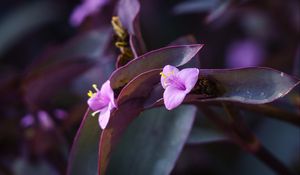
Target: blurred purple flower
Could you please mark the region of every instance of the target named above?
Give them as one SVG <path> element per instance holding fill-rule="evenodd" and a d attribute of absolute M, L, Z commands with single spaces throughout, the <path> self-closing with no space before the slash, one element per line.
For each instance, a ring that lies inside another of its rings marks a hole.
<path fill-rule="evenodd" d="M 29 127 L 33 125 L 34 121 L 34 117 L 30 114 L 28 114 L 24 116 L 21 120 L 21 126 L 25 127 Z"/>
<path fill-rule="evenodd" d="M 165 90 L 163 95 L 164 103 L 167 109 L 170 110 L 174 109 L 182 103 L 186 95 L 192 90 L 196 83 L 198 79 L 199 71 L 199 69 L 195 68 L 187 68 L 180 71 L 175 67 L 170 65 L 166 65 L 163 69 L 163 72 L 161 72 L 161 83 L 162 85 Z"/>
<path fill-rule="evenodd" d="M 67 118 L 68 114 L 65 110 L 61 109 L 56 109 L 54 112 L 55 117 L 60 120 L 63 120 Z"/>
<path fill-rule="evenodd" d="M 106 129 L 105 128 L 108 123 L 110 116 L 111 110 L 117 107 L 116 106 L 114 99 L 114 93 L 110 85 L 110 81 L 108 79 L 102 86 L 100 91 L 94 83 L 93 88 L 97 91 L 94 93 L 91 91 L 88 92 L 88 96 L 90 97 L 87 102 L 90 108 L 94 111 L 95 111 L 92 115 L 94 116 L 95 114 L 100 113 L 98 120 L 99 121 L 99 125 L 102 129 Z"/>
<path fill-rule="evenodd" d="M 260 44 L 254 41 L 250 40 L 244 40 L 246 41 L 241 41 L 235 42 L 230 46 L 227 52 L 226 65 L 226 66 L 230 68 L 245 67 L 258 66 L 263 63 L 264 55 L 264 50 L 262 49 Z"/>
<path fill-rule="evenodd" d="M 40 110 L 42 111 L 38 111 L 38 114 L 37 114 L 39 122 L 44 129 L 49 130 L 53 128 L 54 128 L 54 124 L 53 121 L 49 115 L 46 111 Z"/>
<path fill-rule="evenodd" d="M 71 25 L 75 26 L 79 26 L 86 17 L 97 12 L 109 1 L 107 0 L 83 0 L 83 1 L 80 5 L 76 7 L 72 13 L 70 20 Z"/>

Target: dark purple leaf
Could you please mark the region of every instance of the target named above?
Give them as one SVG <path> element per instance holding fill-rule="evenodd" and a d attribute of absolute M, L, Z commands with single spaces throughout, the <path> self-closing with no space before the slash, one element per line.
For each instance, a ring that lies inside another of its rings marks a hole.
<path fill-rule="evenodd" d="M 58 19 L 61 15 L 62 10 L 55 2 L 51 1 L 37 1 L 35 2 L 30 2 L 26 4 L 20 5 L 12 11 L 6 15 L 1 14 L 0 33 L 0 57 L 8 49 L 19 41 L 23 37 L 30 33 L 35 31 L 42 26 L 46 25 Z M 40 18 L 35 18 L 38 16 Z"/>
<path fill-rule="evenodd" d="M 129 71 L 131 78 L 137 77 L 129 83 L 122 90 L 120 95 L 118 99 L 118 109 L 114 111 L 111 115 L 110 121 L 106 129 L 102 131 L 101 138 L 99 146 L 99 173 L 102 174 L 106 171 L 107 163 L 109 162 L 111 150 L 115 147 L 124 131 L 135 117 L 137 117 L 143 109 L 143 102 L 148 93 L 151 91 L 153 86 L 153 82 L 159 81 L 160 77 L 159 73 L 162 69 L 152 70 L 157 67 L 160 68 L 167 64 L 171 64 L 166 61 L 171 61 L 171 63 L 178 65 L 182 65 L 191 59 L 198 51 L 203 45 L 193 45 L 189 46 L 180 46 L 170 47 L 163 51 L 162 53 L 155 51 L 135 60 L 131 62 L 127 65 L 114 72 L 119 74 L 116 75 L 122 76 L 124 75 L 122 71 L 130 70 Z M 142 69 L 129 69 L 131 65 L 136 66 Z M 111 86 L 114 87 L 114 82 L 112 78 L 111 82 Z M 147 61 L 152 58 L 152 62 Z M 158 64 L 154 64 L 156 59 Z M 157 60 L 160 58 L 161 60 Z"/>
<path fill-rule="evenodd" d="M 118 6 L 118 15 L 120 18 L 122 25 L 128 30 L 130 37 L 130 39 L 129 37 L 131 47 L 136 58 L 137 57 L 146 52 L 146 48 L 141 34 L 139 20 L 140 4 L 139 0 L 120 0 Z"/>
<path fill-rule="evenodd" d="M 194 94 L 189 94 L 184 100 L 186 103 L 197 102 L 226 101 L 243 103 L 250 104 L 262 104 L 271 102 L 279 98 L 284 96 L 299 84 L 299 80 L 282 72 L 270 68 L 254 67 L 252 68 L 230 69 L 200 69 L 199 77 L 205 77 L 211 81 L 215 82 L 219 90 L 219 94 L 215 94 L 214 97 L 209 95 L 201 94 L 200 95 Z M 156 92 L 152 91 L 152 92 L 149 98 L 145 103 L 145 108 L 150 108 L 156 106 L 160 106 L 164 103 L 161 95 L 163 92 L 163 88 L 156 87 Z"/>
<path fill-rule="evenodd" d="M 219 1 L 217 0 L 205 0 L 203 1 L 183 1 L 183 2 L 176 5 L 173 9 L 173 13 L 178 15 L 183 14 L 207 12 L 213 10 L 218 5 Z"/>
<path fill-rule="evenodd" d="M 284 73 L 270 68 L 254 67 L 253 68 L 231 69 L 204 69 L 200 70 L 200 76 L 204 76 L 216 81 L 216 83 L 220 85 L 224 92 L 222 95 L 215 98 L 205 99 L 202 101 L 231 101 L 243 103 L 254 104 L 262 104 L 271 102 L 279 98 L 284 96 L 299 84 L 299 80 Z"/>
<path fill-rule="evenodd" d="M 113 152 L 109 165 L 107 174 L 125 174 L 141 174 L 146 175 L 155 174 L 166 175 L 170 173 L 174 166 L 179 155 L 180 154 L 192 127 L 195 116 L 196 110 L 195 106 L 181 106 L 181 107 L 171 111 L 167 111 L 164 107 L 143 112 L 129 127 L 124 134 L 116 148 Z"/>
<path fill-rule="evenodd" d="M 74 59 L 72 60 L 61 61 L 57 64 L 54 64 L 44 69 L 39 72 L 35 72 L 35 74 L 32 74 L 26 77 L 23 82 L 23 87 L 24 97 L 25 101 L 29 107 L 33 107 L 43 102 L 48 100 L 53 95 L 64 85 L 71 82 L 75 78 L 90 68 L 94 64 L 91 62 L 89 62 L 85 59 Z"/>
<path fill-rule="evenodd" d="M 168 64 L 176 66 L 180 66 L 186 63 L 192 59 L 202 47 L 202 44 L 195 44 L 193 45 L 189 45 L 173 46 L 167 47 L 149 52 L 143 55 L 138 58 L 131 61 L 129 63 L 113 72 L 110 78 L 112 88 L 117 89 L 122 87 L 135 77 L 140 74 L 147 71 L 154 69 L 159 69 L 163 67 Z"/>
<path fill-rule="evenodd" d="M 26 76 L 23 81 L 23 90 L 25 98 L 26 103 L 30 106 L 35 106 L 40 103 L 44 101 L 49 99 L 55 92 L 63 86 L 69 83 L 94 65 L 96 61 L 95 59 L 99 57 L 102 51 L 101 47 L 106 40 L 101 36 L 101 32 L 97 31 L 92 31 L 72 39 L 61 47 L 57 47 L 53 49 L 48 51 L 42 55 L 40 59 L 28 68 Z"/>
<path fill-rule="evenodd" d="M 89 112 L 89 110 L 88 109 L 82 121 L 75 138 L 72 147 L 68 163 L 68 170 L 67 174 L 70 175 L 93 175 L 97 174 L 98 166 L 98 147 L 100 132 L 101 134 L 100 128 L 98 124 L 98 118 L 96 117 L 92 117 Z"/>
<path fill-rule="evenodd" d="M 127 84 L 122 90 L 119 95 L 117 100 L 117 104 L 119 105 L 126 101 L 130 99 L 139 98 L 147 98 L 153 87 L 160 79 L 160 75 L 159 73 L 163 70 L 161 69 L 155 69 L 141 74 L 136 77 Z"/>
<path fill-rule="evenodd" d="M 197 44 L 197 42 L 196 38 L 192 35 L 186 35 L 178 38 L 174 41 L 169 44 L 169 46 L 183 45 L 196 44 Z M 200 62 L 199 55 L 195 55 L 195 57 L 190 61 L 186 64 L 181 67 L 183 68 L 196 67 L 200 67 Z"/>
<path fill-rule="evenodd" d="M 46 175 L 50 175 L 57 174 L 57 171 L 49 162 L 45 161 L 32 162 L 25 158 L 20 158 L 16 159 L 11 167 L 13 168 L 14 175 L 28 175 L 26 174 L 35 175 L 39 175 L 41 174 Z M 1 169 L 1 175 L 3 172 L 1 167 Z"/>
<path fill-rule="evenodd" d="M 101 175 L 105 174 L 108 163 L 110 159 L 110 155 L 112 150 L 116 145 L 119 141 L 120 137 L 123 133 L 124 131 L 132 121 L 133 119 L 139 115 L 143 108 L 142 107 L 142 103 L 140 99 L 134 99 L 136 100 L 131 100 L 125 103 L 118 107 L 118 109 L 114 111 L 111 115 L 110 120 L 107 127 L 102 131 L 99 146 L 99 151 L 98 174 Z"/>
<path fill-rule="evenodd" d="M 228 140 L 226 136 L 223 134 L 219 132 L 215 131 L 211 129 L 195 128 L 193 128 L 187 140 L 187 144 L 203 144 L 217 142 L 227 141 Z"/>
<path fill-rule="evenodd" d="M 85 33 L 71 39 L 67 42 L 60 46 L 56 46 L 53 48 L 46 50 L 36 62 L 30 67 L 28 71 L 32 74 L 36 71 L 38 72 L 43 69 L 46 68 L 52 64 L 56 64 L 61 61 L 68 59 L 81 58 L 98 59 L 101 55 L 103 51 L 103 45 L 107 44 L 106 43 L 106 42 L 110 42 L 109 37 L 104 35 L 109 35 L 110 31 L 103 29 L 105 30 L 96 30 Z"/>

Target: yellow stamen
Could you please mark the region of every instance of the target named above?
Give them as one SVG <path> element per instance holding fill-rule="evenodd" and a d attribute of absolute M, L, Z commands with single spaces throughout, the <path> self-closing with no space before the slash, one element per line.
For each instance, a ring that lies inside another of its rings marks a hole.
<path fill-rule="evenodd" d="M 170 71 L 172 72 L 168 72 L 165 74 L 162 72 L 160 72 L 161 77 L 162 75 L 164 85 L 167 86 L 167 77 L 172 76 L 170 75 L 174 75 L 174 71 Z"/>
<path fill-rule="evenodd" d="M 100 110 L 94 112 L 90 115 L 94 116 L 101 111 L 98 111 Z"/>
<path fill-rule="evenodd" d="M 92 97 L 94 93 L 90 90 L 89 91 L 87 94 L 89 97 Z"/>
<path fill-rule="evenodd" d="M 172 72 L 169 72 L 168 76 L 174 75 L 174 71 L 170 71 Z"/>
<path fill-rule="evenodd" d="M 167 78 L 167 76 L 162 72 L 160 72 L 160 74 L 163 78 Z"/>
<path fill-rule="evenodd" d="M 93 93 L 90 89 L 87 94 L 89 98 L 90 97 L 92 97 L 97 93 Z M 99 89 L 98 89 L 96 84 L 93 84 L 92 87 L 97 91 L 99 91 Z"/>
<path fill-rule="evenodd" d="M 174 75 L 174 71 L 170 71 L 172 72 L 167 72 L 169 73 L 165 74 L 162 72 L 160 72 L 160 75 L 164 78 L 166 78 L 172 75 Z"/>
<path fill-rule="evenodd" d="M 99 91 L 99 89 L 98 89 L 96 84 L 93 84 L 92 87 L 97 91 Z"/>

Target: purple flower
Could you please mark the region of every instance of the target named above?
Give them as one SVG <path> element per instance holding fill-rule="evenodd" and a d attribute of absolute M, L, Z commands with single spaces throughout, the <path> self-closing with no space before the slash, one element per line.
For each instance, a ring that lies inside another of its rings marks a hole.
<path fill-rule="evenodd" d="M 54 112 L 56 118 L 60 120 L 63 120 L 67 118 L 68 116 L 68 114 L 65 110 L 61 109 L 56 109 Z"/>
<path fill-rule="evenodd" d="M 70 23 L 74 26 L 77 26 L 81 24 L 84 19 L 88 16 L 92 14 L 94 14 L 108 2 L 108 0 L 84 0 L 80 5 L 76 7 L 72 14 L 70 19 Z"/>
<path fill-rule="evenodd" d="M 261 65 L 264 60 L 264 55 L 265 55 L 264 51 L 262 47 L 258 42 L 250 40 L 243 40 L 241 41 L 237 41 L 230 45 L 228 50 L 227 53 L 226 63 L 227 67 L 231 68 L 244 67 L 258 66 Z"/>
<path fill-rule="evenodd" d="M 40 110 L 42 111 L 38 111 L 38 115 L 37 113 L 38 119 L 42 127 L 43 128 L 47 130 L 52 130 L 50 129 L 54 128 L 54 124 L 53 121 L 49 115 L 46 111 Z"/>
<path fill-rule="evenodd" d="M 27 114 L 22 118 L 21 123 L 21 125 L 24 127 L 29 127 L 33 125 L 34 123 L 34 118 L 31 114 Z"/>
<path fill-rule="evenodd" d="M 95 111 L 92 115 L 94 116 L 95 114 L 100 113 L 98 120 L 99 121 L 99 125 L 102 129 L 106 129 L 105 128 L 108 123 L 110 116 L 111 110 L 117 107 L 116 106 L 114 99 L 114 94 L 112 89 L 110 85 L 110 81 L 108 79 L 102 86 L 100 91 L 94 83 L 93 88 L 97 91 L 94 93 L 91 91 L 88 92 L 88 96 L 90 97 L 87 102 L 90 108 L 94 111 Z"/>
<path fill-rule="evenodd" d="M 182 103 L 186 95 L 192 90 L 196 83 L 198 79 L 199 71 L 199 69 L 195 68 L 187 68 L 180 71 L 175 67 L 170 65 L 166 65 L 163 69 L 163 72 L 161 72 L 161 83 L 162 85 L 165 90 L 163 95 L 164 103 L 167 109 L 170 110 L 174 109 Z"/>

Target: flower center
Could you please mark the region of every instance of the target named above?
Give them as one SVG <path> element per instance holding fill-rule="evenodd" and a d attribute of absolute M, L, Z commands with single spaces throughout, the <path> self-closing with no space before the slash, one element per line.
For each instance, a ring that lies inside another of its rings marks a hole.
<path fill-rule="evenodd" d="M 162 76 L 164 85 L 167 87 L 167 86 L 171 86 L 176 87 L 176 88 L 181 90 L 185 90 L 186 88 L 184 84 L 184 83 L 181 82 L 179 78 L 175 75 L 174 71 L 169 71 L 171 72 L 167 72 L 165 75 L 162 71 L 160 74 Z"/>
<path fill-rule="evenodd" d="M 96 95 L 96 93 L 100 90 L 98 89 L 96 84 L 93 84 L 92 86 L 95 90 L 97 92 L 93 93 L 90 89 L 88 93 L 87 94 L 89 98 L 90 96 L 90 98 Z"/>

